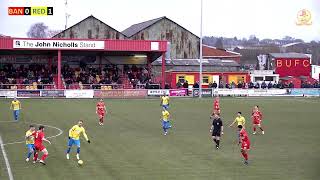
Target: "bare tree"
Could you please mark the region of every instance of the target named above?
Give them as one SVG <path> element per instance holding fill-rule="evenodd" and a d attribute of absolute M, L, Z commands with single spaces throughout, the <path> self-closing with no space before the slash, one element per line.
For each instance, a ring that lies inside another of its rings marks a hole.
<path fill-rule="evenodd" d="M 61 32 L 63 31 L 61 30 L 50 30 L 50 28 L 47 32 L 47 37 L 50 38 L 51 38 Z"/>
<path fill-rule="evenodd" d="M 218 39 L 215 44 L 215 47 L 220 49 L 224 49 L 223 44 L 223 38 L 222 37 Z"/>
<path fill-rule="evenodd" d="M 47 38 L 47 34 L 48 26 L 47 27 L 44 23 L 40 22 L 42 23 L 36 23 L 32 25 L 27 33 L 27 36 L 30 38 Z"/>

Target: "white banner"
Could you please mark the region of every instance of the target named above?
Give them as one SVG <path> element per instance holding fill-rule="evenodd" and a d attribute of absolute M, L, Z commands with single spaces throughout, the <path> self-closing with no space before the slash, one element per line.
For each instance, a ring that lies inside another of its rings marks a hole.
<path fill-rule="evenodd" d="M 66 98 L 93 98 L 94 94 L 94 91 L 92 90 L 66 90 L 65 93 Z"/>
<path fill-rule="evenodd" d="M 19 39 L 14 39 L 13 42 L 13 48 L 18 49 L 22 48 L 25 49 L 94 49 L 103 49 L 105 48 L 104 43 L 104 41 L 93 41 L 73 40 L 37 40 Z"/>
<path fill-rule="evenodd" d="M 12 98 L 17 97 L 17 91 L 9 91 L 3 90 L 5 91 L 0 91 L 0 97 L 5 97 Z"/>
<path fill-rule="evenodd" d="M 251 96 L 263 96 L 278 95 L 283 95 L 287 94 L 287 90 L 285 89 L 251 89 L 247 90 L 249 91 L 248 95 Z"/>
<path fill-rule="evenodd" d="M 164 94 L 165 91 L 166 95 L 169 95 L 169 90 L 155 89 L 157 90 L 148 90 L 148 95 L 151 96 L 160 96 Z"/>

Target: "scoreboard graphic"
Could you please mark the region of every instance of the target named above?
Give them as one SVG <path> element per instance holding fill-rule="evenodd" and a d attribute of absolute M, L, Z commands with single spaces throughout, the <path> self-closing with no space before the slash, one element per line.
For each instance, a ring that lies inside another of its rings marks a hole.
<path fill-rule="evenodd" d="M 35 6 L 33 7 L 8 7 L 8 15 L 15 16 L 24 16 L 22 15 L 31 16 L 49 16 L 53 15 L 53 7 L 39 6 Z"/>

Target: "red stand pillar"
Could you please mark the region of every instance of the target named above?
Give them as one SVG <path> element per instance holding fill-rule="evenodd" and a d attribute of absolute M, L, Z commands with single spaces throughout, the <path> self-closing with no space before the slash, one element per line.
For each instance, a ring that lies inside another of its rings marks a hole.
<path fill-rule="evenodd" d="M 58 86 L 57 84 L 58 89 L 62 89 L 61 84 L 62 84 L 61 73 L 61 50 L 58 50 L 58 67 L 57 65 L 58 73 L 58 78 L 57 76 L 58 80 Z"/>
<path fill-rule="evenodd" d="M 162 81 L 161 86 L 163 90 L 165 87 L 165 72 L 166 66 L 165 57 L 165 53 L 162 53 Z"/>
<path fill-rule="evenodd" d="M 152 60 L 150 56 L 148 54 L 147 59 L 147 65 L 146 70 L 148 71 L 148 75 L 149 75 L 151 79 L 152 77 L 151 76 L 152 72 L 151 71 L 151 62 Z M 152 79 L 152 80 L 153 80 L 154 79 Z"/>

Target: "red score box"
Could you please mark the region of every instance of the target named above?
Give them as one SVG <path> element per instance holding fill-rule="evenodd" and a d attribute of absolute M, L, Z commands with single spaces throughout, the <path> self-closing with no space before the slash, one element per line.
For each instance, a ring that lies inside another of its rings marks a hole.
<path fill-rule="evenodd" d="M 24 15 L 24 7 L 8 7 L 8 15 Z"/>

